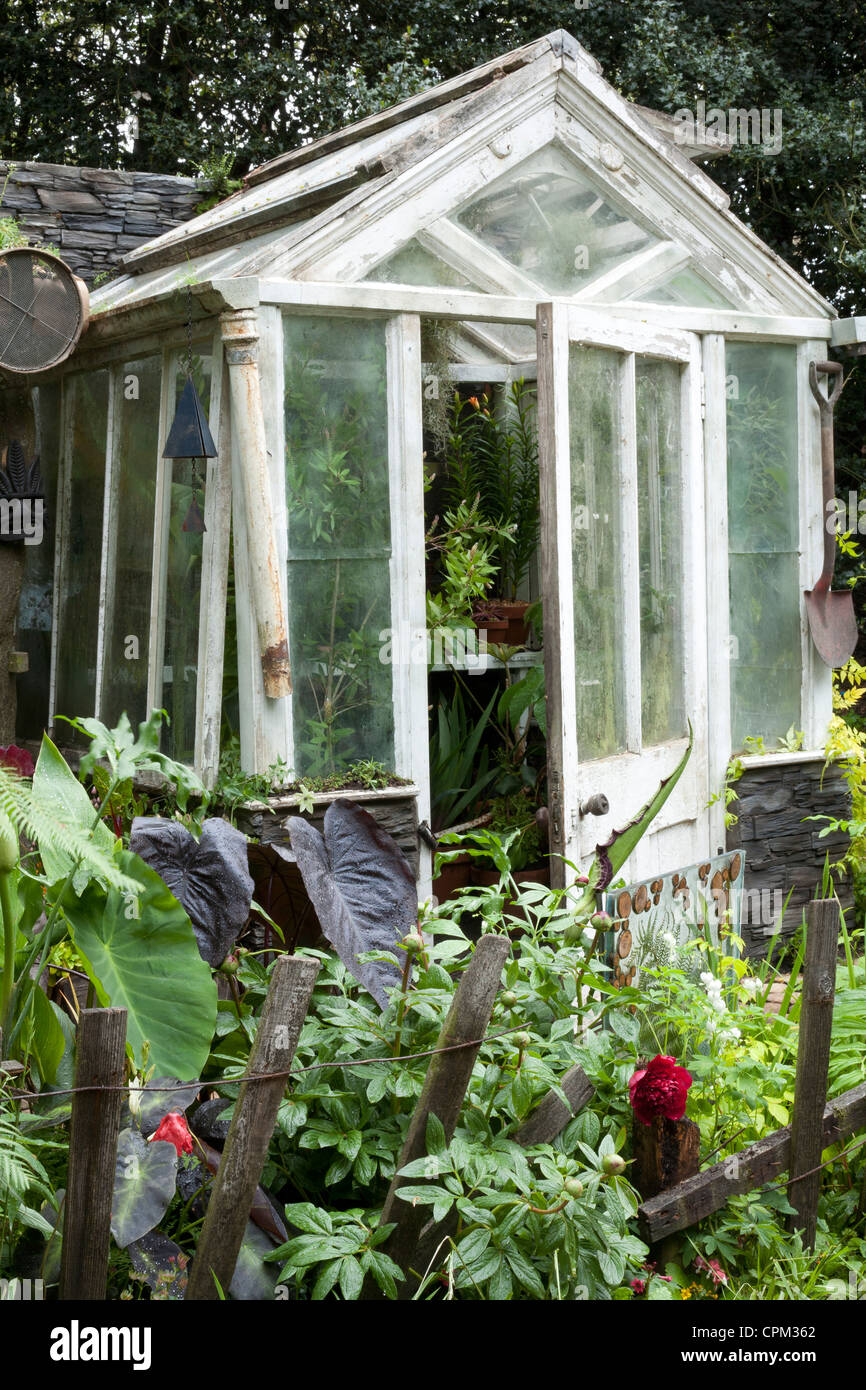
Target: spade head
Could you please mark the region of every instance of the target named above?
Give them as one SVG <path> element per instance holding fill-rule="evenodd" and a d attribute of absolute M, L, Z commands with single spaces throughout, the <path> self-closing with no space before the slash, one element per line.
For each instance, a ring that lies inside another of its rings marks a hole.
<path fill-rule="evenodd" d="M 835 592 L 827 590 L 823 592 L 817 590 L 805 591 L 806 605 L 811 635 L 820 656 L 827 665 L 834 669 L 843 665 L 855 650 L 858 634 L 853 602 L 853 594 L 849 591 Z"/>

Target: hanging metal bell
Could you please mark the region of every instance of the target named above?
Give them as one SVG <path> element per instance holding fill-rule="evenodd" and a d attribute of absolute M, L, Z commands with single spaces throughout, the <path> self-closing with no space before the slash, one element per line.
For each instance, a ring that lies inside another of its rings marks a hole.
<path fill-rule="evenodd" d="M 194 492 L 193 497 L 182 526 L 182 532 L 198 533 L 200 534 L 205 532 L 207 528 L 201 511 L 199 507 L 196 494 Z"/>
<path fill-rule="evenodd" d="M 162 457 L 171 459 L 190 458 L 209 458 L 217 456 L 217 450 L 210 431 L 205 413 L 191 376 L 188 376 L 168 435 Z"/>

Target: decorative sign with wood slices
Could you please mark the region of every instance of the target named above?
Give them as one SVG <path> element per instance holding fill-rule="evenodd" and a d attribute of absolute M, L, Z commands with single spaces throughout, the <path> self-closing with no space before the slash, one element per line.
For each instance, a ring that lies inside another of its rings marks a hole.
<path fill-rule="evenodd" d="M 607 892 L 604 897 L 604 909 L 613 920 L 613 930 L 605 935 L 608 961 L 612 968 L 611 981 L 619 987 L 638 984 L 643 963 L 669 964 L 686 941 L 700 936 L 718 946 L 720 925 L 726 921 L 734 935 L 739 935 L 745 862 L 742 850 L 703 860 L 697 864 Z"/>

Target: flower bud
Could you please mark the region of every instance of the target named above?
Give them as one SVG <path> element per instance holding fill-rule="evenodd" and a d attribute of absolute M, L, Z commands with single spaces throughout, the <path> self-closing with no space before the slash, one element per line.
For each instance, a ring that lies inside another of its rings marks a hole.
<path fill-rule="evenodd" d="M 399 943 L 401 948 L 411 955 L 418 953 L 425 949 L 425 943 L 423 937 L 420 933 L 410 933 Z"/>
<path fill-rule="evenodd" d="M 570 1178 L 564 1184 L 564 1192 L 571 1198 L 577 1198 L 581 1196 L 584 1190 L 582 1182 L 575 1178 Z"/>
<path fill-rule="evenodd" d="M 233 955 L 228 955 L 219 967 L 220 972 L 226 975 L 235 975 L 238 970 L 238 959 Z"/>
<path fill-rule="evenodd" d="M 626 1166 L 626 1161 L 618 1154 L 609 1154 L 603 1157 L 602 1167 L 605 1174 L 609 1176 L 620 1176 L 625 1172 Z"/>
<path fill-rule="evenodd" d="M 0 872 L 9 872 L 16 867 L 19 861 L 19 844 L 17 832 L 8 816 L 0 811 Z"/>
<path fill-rule="evenodd" d="M 501 1002 L 504 1007 L 510 1009 L 515 1008 L 518 1002 L 518 996 L 512 991 L 505 991 L 501 997 Z"/>
<path fill-rule="evenodd" d="M 514 1041 L 516 1046 L 522 1051 L 528 1048 L 531 1044 L 531 1038 L 529 1034 L 525 1032 L 519 1032 L 514 1034 Z"/>
<path fill-rule="evenodd" d="M 607 912 L 599 911 L 594 913 L 590 919 L 591 925 L 598 930 L 609 930 L 613 925 L 613 921 Z"/>

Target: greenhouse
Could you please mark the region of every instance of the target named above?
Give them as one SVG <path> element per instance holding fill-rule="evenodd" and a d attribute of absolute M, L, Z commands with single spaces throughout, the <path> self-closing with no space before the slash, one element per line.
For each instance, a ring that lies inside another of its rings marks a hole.
<path fill-rule="evenodd" d="M 732 752 L 800 730 L 797 758 L 820 758 L 831 705 L 831 672 L 813 645 L 804 598 L 821 569 L 823 549 L 819 416 L 807 375 L 833 344 L 856 346 L 863 321 L 839 321 L 830 305 L 728 212 L 728 199 L 693 159 L 725 153 L 723 140 L 623 100 L 579 43 L 559 32 L 253 170 L 235 196 L 127 255 L 125 275 L 93 293 L 90 328 L 62 369 L 33 379 L 34 445 L 57 505 L 53 577 L 42 553 L 28 553 L 22 619 L 54 590 L 47 717 L 92 714 L 109 724 L 167 709 L 164 749 L 214 783 L 226 710 L 230 710 L 247 773 L 283 767 L 300 780 L 371 760 L 405 781 L 401 794 L 418 824 L 431 824 L 425 602 L 425 468 L 440 402 L 487 391 L 493 413 L 512 410 L 514 384 L 537 395 L 541 538 L 512 597 L 544 599 L 544 639 L 514 659 L 518 676 L 543 660 L 546 681 L 549 836 L 555 864 L 584 861 L 607 832 L 642 803 L 694 738 L 688 769 L 630 865 L 640 878 L 725 849 L 723 806 L 716 797 Z M 165 441 L 189 374 L 207 415 L 215 456 L 166 458 Z M 429 891 L 430 849 L 420 843 L 420 891 Z"/>
<path fill-rule="evenodd" d="M 166 1364 L 159 1301 L 689 1301 L 688 1324 L 653 1345 L 677 1366 L 703 1336 L 738 1336 L 724 1359 L 815 1359 L 809 1317 L 774 1314 L 765 1326 L 720 1303 L 861 1299 L 866 1277 L 866 662 L 862 623 L 864 285 L 857 99 L 838 188 L 821 95 L 801 111 L 783 154 L 777 110 L 658 110 L 622 96 L 584 47 L 561 29 L 453 76 L 495 50 L 487 8 L 391 36 L 362 6 L 329 17 L 352 41 L 307 46 L 318 20 L 246 7 L 14 5 L 21 92 L 30 80 L 27 38 L 45 32 L 85 94 L 91 40 L 140 83 L 130 113 L 100 63 L 92 140 L 47 138 L 56 109 L 34 100 L 0 154 L 0 1299 L 47 1304 L 51 1359 Z M 669 9 L 649 0 L 640 25 L 599 0 L 579 23 L 630 95 L 660 104 L 698 67 L 721 91 L 768 83 L 789 101 L 786 28 L 764 17 L 745 59 L 745 22 L 709 14 L 660 40 Z M 529 37 L 532 19 L 495 15 L 497 41 Z M 93 1327 L 60 1305 L 112 1303 Z"/>

